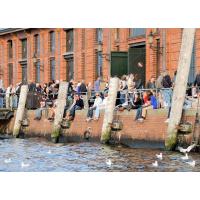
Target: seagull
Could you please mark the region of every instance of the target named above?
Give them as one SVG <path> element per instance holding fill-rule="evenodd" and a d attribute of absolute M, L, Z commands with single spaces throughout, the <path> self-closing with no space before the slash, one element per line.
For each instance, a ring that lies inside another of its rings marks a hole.
<path fill-rule="evenodd" d="M 50 154 L 52 153 L 50 149 L 47 153 Z"/>
<path fill-rule="evenodd" d="M 28 167 L 30 166 L 31 165 L 27 163 L 26 165 L 24 162 L 21 162 L 21 166 L 22 168 L 27 167 Z"/>
<path fill-rule="evenodd" d="M 194 160 L 186 163 L 193 167 L 195 167 L 196 162 Z"/>
<path fill-rule="evenodd" d="M 189 158 L 187 152 L 184 157 L 181 157 L 182 160 L 188 160 Z"/>
<path fill-rule="evenodd" d="M 196 145 L 197 144 L 193 144 L 189 146 L 189 147 L 185 149 L 181 147 L 178 147 L 178 150 L 182 153 L 189 153 Z"/>
<path fill-rule="evenodd" d="M 5 163 L 11 163 L 12 161 L 10 157 L 9 159 L 5 159 L 4 162 Z"/>
<path fill-rule="evenodd" d="M 156 161 L 153 163 L 152 164 L 153 167 L 158 167 L 158 161 Z"/>
<path fill-rule="evenodd" d="M 158 154 L 156 154 L 157 159 L 158 159 L 162 160 L 163 158 L 162 153 Z"/>
<path fill-rule="evenodd" d="M 111 167 L 112 163 L 113 162 L 109 159 L 105 161 L 107 162 L 105 163 L 109 166 L 107 167 Z"/>

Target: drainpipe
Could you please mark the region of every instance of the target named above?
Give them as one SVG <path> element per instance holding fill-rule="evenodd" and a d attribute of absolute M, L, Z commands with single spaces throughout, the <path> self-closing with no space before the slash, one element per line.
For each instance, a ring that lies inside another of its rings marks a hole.
<path fill-rule="evenodd" d="M 108 47 L 107 55 L 109 55 L 108 60 L 107 59 L 108 63 L 108 75 L 110 78 L 111 74 L 111 28 L 109 28 L 108 43 L 109 44 Z"/>
<path fill-rule="evenodd" d="M 162 30 L 162 45 L 163 49 L 162 56 L 162 71 L 165 71 L 166 69 L 166 30 L 164 27 Z"/>

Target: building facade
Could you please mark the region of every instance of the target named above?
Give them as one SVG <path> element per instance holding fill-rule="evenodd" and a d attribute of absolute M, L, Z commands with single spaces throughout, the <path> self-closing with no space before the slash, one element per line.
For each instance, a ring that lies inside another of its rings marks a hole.
<path fill-rule="evenodd" d="M 0 80 L 3 80 L 5 88 L 10 84 L 15 84 L 21 82 L 25 83 L 31 81 L 37 82 L 41 84 L 53 80 L 64 80 L 68 81 L 72 78 L 77 81 L 84 79 L 87 83 L 92 82 L 100 75 L 105 81 L 111 76 L 119 76 L 130 73 L 138 74 L 142 79 L 145 84 L 152 75 L 156 77 L 164 70 L 168 70 L 172 77 L 177 67 L 181 43 L 182 29 L 178 28 L 174 29 L 164 28 L 165 29 L 153 28 L 62 28 L 29 28 L 23 29 L 19 28 L 13 29 L 10 28 L 6 29 L 0 29 Z M 197 28 L 190 70 L 189 82 L 193 81 L 196 73 L 200 67 L 200 59 L 199 46 L 200 32 Z"/>

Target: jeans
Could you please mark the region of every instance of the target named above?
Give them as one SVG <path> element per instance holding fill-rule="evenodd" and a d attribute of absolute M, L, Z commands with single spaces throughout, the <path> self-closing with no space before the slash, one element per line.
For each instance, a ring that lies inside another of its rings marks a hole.
<path fill-rule="evenodd" d="M 132 93 L 128 93 L 128 97 L 131 104 L 132 105 L 133 105 L 134 99 L 134 94 Z"/>
<path fill-rule="evenodd" d="M 100 110 L 99 107 L 96 107 L 95 113 L 94 114 L 96 119 L 98 119 L 100 114 Z"/>
<path fill-rule="evenodd" d="M 17 108 L 18 104 L 17 106 L 18 102 L 18 99 L 16 95 L 15 94 L 12 98 L 12 108 Z"/>
<path fill-rule="evenodd" d="M 75 111 L 77 110 L 81 110 L 82 108 L 76 105 L 74 106 L 70 109 L 70 117 L 71 115 L 74 119 L 75 115 Z"/>
<path fill-rule="evenodd" d="M 142 107 L 139 107 L 136 112 L 136 115 L 135 120 L 137 120 L 142 117 Z"/>
<path fill-rule="evenodd" d="M 93 116 L 93 111 L 96 110 L 96 107 L 92 107 L 88 109 L 87 117 L 90 118 L 94 117 Z"/>
<path fill-rule="evenodd" d="M 3 108 L 3 97 L 0 97 L 0 108 Z"/>
<path fill-rule="evenodd" d="M 172 95 L 172 91 L 169 87 L 169 89 L 166 89 L 162 90 L 163 99 L 164 101 L 165 107 L 169 108 L 171 105 Z"/>
<path fill-rule="evenodd" d="M 127 95 L 120 92 L 120 100 L 121 104 L 125 103 L 126 96 Z"/>
<path fill-rule="evenodd" d="M 37 110 L 36 108 L 35 114 L 35 118 L 40 119 L 41 119 L 42 115 L 42 111 L 46 108 L 38 108 Z"/>

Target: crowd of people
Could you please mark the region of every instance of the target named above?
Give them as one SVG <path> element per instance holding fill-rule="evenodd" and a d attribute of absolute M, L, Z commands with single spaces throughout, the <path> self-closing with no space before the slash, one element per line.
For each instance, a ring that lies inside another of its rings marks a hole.
<path fill-rule="evenodd" d="M 170 114 L 173 89 L 176 77 L 176 71 L 171 78 L 167 71 L 164 71 L 157 79 L 153 76 L 151 76 L 150 80 L 144 85 L 142 80 L 138 74 L 134 74 L 124 75 L 120 78 L 120 82 L 117 94 L 116 107 L 119 111 L 136 109 L 136 113 L 135 120 L 142 121 L 146 118 L 147 110 L 150 109 L 168 108 L 168 118 Z M 108 82 L 103 82 L 99 76 L 95 81 L 96 82 L 86 84 L 84 80 L 76 82 L 72 79 L 69 83 L 66 100 L 66 105 L 63 117 L 68 120 L 73 120 L 77 110 L 88 109 L 87 114 L 87 121 L 98 120 L 100 115 L 101 110 L 105 109 L 107 102 L 108 92 L 109 86 Z M 41 85 L 32 81 L 30 81 L 28 85 L 29 91 L 27 99 L 26 106 L 29 109 L 35 109 L 35 120 L 40 120 L 42 116 L 43 110 L 48 110 L 48 119 L 53 122 L 55 115 L 55 110 L 57 105 L 57 101 L 59 86 L 59 80 L 53 81 Z M 20 91 L 22 83 L 19 83 L 15 86 L 11 84 L 8 88 L 4 89 L 1 82 L 0 87 L 0 108 L 6 107 L 7 108 L 16 109 L 18 104 Z M 200 71 L 196 76 L 195 80 L 191 88 L 187 90 L 188 97 L 189 96 L 197 97 L 197 89 L 200 85 Z M 186 98 L 185 103 L 185 108 L 191 107 L 191 101 Z"/>

